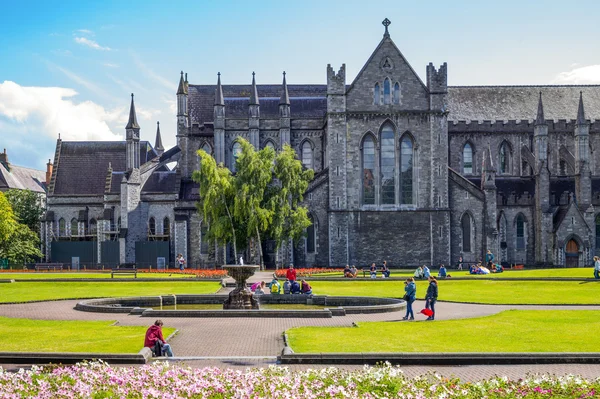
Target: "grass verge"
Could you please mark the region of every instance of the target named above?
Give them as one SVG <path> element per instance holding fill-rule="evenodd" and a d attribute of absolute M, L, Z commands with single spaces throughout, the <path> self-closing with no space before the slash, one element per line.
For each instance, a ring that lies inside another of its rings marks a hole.
<path fill-rule="evenodd" d="M 536 281 L 456 280 L 448 279 L 439 281 L 439 300 L 488 304 L 600 304 L 598 293 L 600 289 L 600 283 L 594 282 L 564 281 Z M 401 298 L 404 294 L 404 283 L 400 281 L 376 281 L 355 280 L 339 282 L 317 281 L 311 282 L 314 294 L 319 294 L 339 296 L 375 296 Z M 416 281 L 417 289 L 417 298 L 423 299 L 427 289 L 428 281 Z"/>
<path fill-rule="evenodd" d="M 35 282 L 20 282 L 0 285 L 0 303 L 8 303 L 66 299 L 77 299 L 103 297 L 113 297 L 147 295 L 182 294 L 208 294 L 215 293 L 222 286 L 217 282 L 207 282 L 166 281 L 162 282 L 129 282 L 125 283 L 111 282 L 57 282 L 53 283 Z"/>
<path fill-rule="evenodd" d="M 28 279 L 26 280 L 46 279 L 110 279 L 111 275 L 110 271 L 102 273 L 92 272 L 66 273 L 42 272 L 7 273 L 5 272 L 0 273 L 0 279 Z M 138 272 L 138 278 L 152 278 L 156 279 L 173 278 L 195 278 L 195 276 L 187 274 L 169 273 L 144 273 Z M 114 279 L 134 279 L 134 275 L 116 275 Z"/>
<path fill-rule="evenodd" d="M 143 346 L 146 327 L 132 326 L 114 326 L 112 321 L 60 321 L 38 320 L 0 317 L 0 336 L 4 337 L 2 345 L 2 351 L 9 352 L 61 352 L 80 353 L 84 352 L 99 353 L 137 353 Z M 174 328 L 163 328 L 163 334 L 165 338 L 175 330 Z"/>
<path fill-rule="evenodd" d="M 358 327 L 303 327 L 293 328 L 287 331 L 289 341 L 292 349 L 297 353 L 407 352 L 600 352 L 600 342 L 589 333 L 600 329 L 600 311 L 579 310 L 575 311 L 539 311 L 509 310 L 490 316 L 468 319 L 449 320 L 429 322 L 376 322 L 358 323 Z M 369 336 L 373 340 L 366 347 L 363 343 Z"/>

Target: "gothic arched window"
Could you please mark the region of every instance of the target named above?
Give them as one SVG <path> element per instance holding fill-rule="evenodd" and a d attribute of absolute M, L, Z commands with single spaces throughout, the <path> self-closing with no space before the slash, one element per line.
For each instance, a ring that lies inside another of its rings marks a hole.
<path fill-rule="evenodd" d="M 463 174 L 473 174 L 473 153 L 471 145 L 468 143 L 466 143 L 463 148 Z"/>
<path fill-rule="evenodd" d="M 265 148 L 268 147 L 273 148 L 271 149 L 276 150 L 275 146 L 273 142 L 269 140 L 265 144 Z"/>
<path fill-rule="evenodd" d="M 306 252 L 309 253 L 315 253 L 315 230 L 314 219 L 311 214 L 310 216 L 309 214 L 309 219 L 311 223 L 311 225 L 307 227 L 306 232 L 307 236 L 306 237 Z"/>
<path fill-rule="evenodd" d="M 163 221 L 163 235 L 168 236 L 170 235 L 170 221 L 168 217 L 165 217 Z"/>
<path fill-rule="evenodd" d="M 391 124 L 387 123 L 383 127 L 381 131 L 380 162 L 381 184 L 381 204 L 395 204 L 395 168 L 396 164 L 395 153 L 395 135 L 394 130 Z"/>
<path fill-rule="evenodd" d="M 472 223 L 470 215 L 466 212 L 462 217 L 461 221 L 462 239 L 462 248 L 463 252 L 471 252 L 472 232 Z"/>
<path fill-rule="evenodd" d="M 519 214 L 516 219 L 516 239 L 517 237 L 516 248 L 517 250 L 521 250 L 525 249 L 525 221 L 523 215 Z"/>
<path fill-rule="evenodd" d="M 313 152 L 311 143 L 309 141 L 305 141 L 302 145 L 301 150 L 302 162 L 303 166 L 307 168 L 308 169 L 313 169 Z"/>
<path fill-rule="evenodd" d="M 377 83 L 376 82 L 374 89 L 374 104 L 376 105 L 380 105 L 380 85 Z"/>
<path fill-rule="evenodd" d="M 391 93 L 391 85 L 389 79 L 386 78 L 384 81 L 384 104 L 391 104 L 391 97 L 390 99 Z"/>
<path fill-rule="evenodd" d="M 152 217 L 149 219 L 148 228 L 148 234 L 153 236 L 156 235 L 156 223 L 154 217 Z"/>
<path fill-rule="evenodd" d="M 211 146 L 207 143 L 205 142 L 202 147 L 202 151 L 203 149 L 207 154 L 211 155 L 212 154 L 212 150 Z"/>
<path fill-rule="evenodd" d="M 400 87 L 399 83 L 395 83 L 394 88 L 393 100 L 394 104 L 399 104 L 400 102 Z"/>
<path fill-rule="evenodd" d="M 236 167 L 237 159 L 241 153 L 242 149 L 241 150 L 241 145 L 239 142 L 235 142 L 232 147 L 231 168 L 230 168 L 232 172 L 236 172 Z"/>
<path fill-rule="evenodd" d="M 89 233 L 92 235 L 96 235 L 97 231 L 97 221 L 93 218 L 92 218 L 89 223 Z"/>
<path fill-rule="evenodd" d="M 364 138 L 362 148 L 362 172 L 363 204 L 370 205 L 375 205 L 375 146 L 373 137 L 369 134 Z"/>
<path fill-rule="evenodd" d="M 401 188 L 400 199 L 402 204 L 414 204 L 413 191 L 413 164 L 414 156 L 413 158 L 414 148 L 413 141 L 407 133 L 401 140 L 400 167 L 400 190 Z"/>
<path fill-rule="evenodd" d="M 59 221 L 58 225 L 59 227 L 59 237 L 62 236 L 66 236 L 66 223 L 64 218 L 60 218 Z"/>
<path fill-rule="evenodd" d="M 501 145 L 499 153 L 499 173 L 502 174 L 509 174 L 510 172 L 510 148 L 509 148 L 507 143 L 503 142 Z"/>
<path fill-rule="evenodd" d="M 78 234 L 78 222 L 74 217 L 71 221 L 71 236 L 77 236 Z"/>

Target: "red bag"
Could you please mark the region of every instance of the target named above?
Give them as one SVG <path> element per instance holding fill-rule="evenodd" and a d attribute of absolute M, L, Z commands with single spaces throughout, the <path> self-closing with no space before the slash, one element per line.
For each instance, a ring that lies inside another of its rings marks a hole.
<path fill-rule="evenodd" d="M 424 314 L 426 316 L 431 317 L 433 315 L 433 311 L 430 309 L 425 309 L 427 308 L 420 310 L 420 313 Z"/>

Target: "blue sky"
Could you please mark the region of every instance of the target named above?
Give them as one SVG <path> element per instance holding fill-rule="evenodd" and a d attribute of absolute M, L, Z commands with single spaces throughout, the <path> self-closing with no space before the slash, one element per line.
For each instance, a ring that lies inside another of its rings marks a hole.
<path fill-rule="evenodd" d="M 161 121 L 161 130 L 165 147 L 175 146 L 175 96 L 180 70 L 186 71 L 191 84 L 213 84 L 219 71 L 225 84 L 250 83 L 252 70 L 256 72 L 257 83 L 280 83 L 282 70 L 286 70 L 288 83 L 325 83 L 325 68 L 329 62 L 336 68 L 346 62 L 348 83 L 352 81 L 380 40 L 384 29 L 380 22 L 386 17 L 391 20 L 390 36 L 419 75 L 424 77 L 426 63 L 449 63 L 449 85 L 573 84 L 600 83 L 600 25 L 597 20 L 600 10 L 599 1 L 512 1 L 492 2 L 470 1 L 436 2 L 396 1 L 199 1 L 195 2 L 165 1 L 42 1 L 18 2 L 3 0 L 0 18 L 0 147 L 6 147 L 10 161 L 16 164 L 42 169 L 49 158 L 53 158 L 58 132 L 64 140 L 114 140 L 123 138 L 131 92 L 135 92 L 142 139 L 154 141 L 157 120 Z"/>

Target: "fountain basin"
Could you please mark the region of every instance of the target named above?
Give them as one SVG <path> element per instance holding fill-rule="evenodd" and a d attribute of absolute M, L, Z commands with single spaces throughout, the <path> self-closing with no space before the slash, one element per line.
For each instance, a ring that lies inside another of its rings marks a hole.
<path fill-rule="evenodd" d="M 322 309 L 308 309 L 304 310 L 292 309 L 239 309 L 191 310 L 187 309 L 179 310 L 161 310 L 160 306 L 170 306 L 186 304 L 221 304 L 230 297 L 226 295 L 181 295 L 175 297 L 171 295 L 112 298 L 92 299 L 79 302 L 76 306 L 76 310 L 92 312 L 113 313 L 126 313 L 143 317 L 237 317 L 296 318 L 300 317 L 317 318 L 330 318 L 334 316 L 344 316 L 348 314 L 373 313 L 384 313 L 405 310 L 406 304 L 404 300 L 389 298 L 342 296 L 310 295 L 262 295 L 257 298 L 261 304 L 275 304 L 279 305 L 290 304 L 301 304 L 322 306 Z"/>

